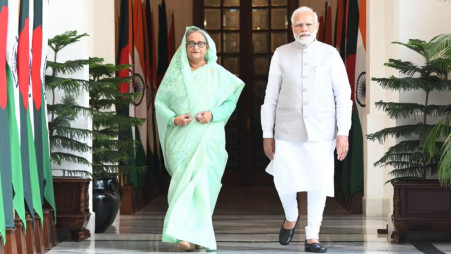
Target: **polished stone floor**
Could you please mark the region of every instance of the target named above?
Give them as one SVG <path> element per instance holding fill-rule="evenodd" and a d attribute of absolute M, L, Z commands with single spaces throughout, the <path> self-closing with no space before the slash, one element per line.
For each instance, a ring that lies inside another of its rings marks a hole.
<path fill-rule="evenodd" d="M 278 242 L 278 234 L 283 218 L 281 204 L 272 188 L 224 188 L 220 195 L 213 219 L 216 235 L 218 250 L 212 253 L 295 253 L 304 252 L 303 248 L 305 220 L 305 195 L 300 194 L 299 199 L 301 206 L 301 218 L 296 231 L 294 240 L 289 246 L 281 246 Z M 386 235 L 377 235 L 377 229 L 384 229 L 387 224 L 386 218 L 366 218 L 362 215 L 350 215 L 337 204 L 334 200 L 330 198 L 327 202 L 320 239 L 328 248 L 328 253 L 440 253 L 451 253 L 451 238 L 447 235 L 441 237 L 439 241 L 420 236 L 417 240 L 401 244 L 391 244 Z M 106 254 L 151 253 L 165 253 L 178 252 L 175 245 L 161 242 L 161 232 L 164 215 L 167 208 L 166 197 L 161 196 L 133 215 L 121 215 L 105 233 L 93 235 L 91 239 L 80 242 L 63 241 L 51 250 L 48 254 L 65 253 L 89 254 L 94 253 Z"/>

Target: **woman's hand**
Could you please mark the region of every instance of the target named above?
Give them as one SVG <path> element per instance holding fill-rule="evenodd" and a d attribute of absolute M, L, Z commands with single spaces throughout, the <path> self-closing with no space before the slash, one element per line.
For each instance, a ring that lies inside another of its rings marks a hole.
<path fill-rule="evenodd" d="M 212 117 L 213 117 L 211 112 L 209 111 L 203 111 L 196 114 L 196 120 L 201 123 L 209 123 L 211 121 Z"/>
<path fill-rule="evenodd" d="M 193 120 L 191 116 L 187 113 L 188 114 L 179 115 L 174 118 L 174 125 L 185 126 L 187 125 Z"/>

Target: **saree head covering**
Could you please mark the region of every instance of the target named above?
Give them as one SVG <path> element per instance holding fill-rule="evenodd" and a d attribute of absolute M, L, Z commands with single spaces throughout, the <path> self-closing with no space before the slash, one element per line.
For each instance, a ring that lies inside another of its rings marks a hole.
<path fill-rule="evenodd" d="M 168 193 L 168 199 L 169 207 L 165 218 L 162 238 L 163 242 L 173 242 L 186 241 L 203 246 L 211 250 L 217 249 L 212 222 L 212 216 L 221 186 L 221 180 L 225 167 L 228 155 L 225 149 L 225 134 L 224 127 L 235 108 L 244 84 L 241 80 L 216 63 L 217 59 L 215 44 L 208 34 L 196 27 L 187 27 L 187 32 L 198 31 L 205 35 L 207 42 L 205 59 L 208 63 L 192 72 L 186 50 L 186 33 L 180 46 L 173 57 L 156 95 L 155 104 L 159 136 L 163 153 L 166 168 L 171 176 L 171 181 Z M 193 119 L 198 112 L 210 110 L 214 118 L 207 124 L 200 123 L 194 119 L 187 126 L 174 126 L 173 117 L 189 113 Z"/>

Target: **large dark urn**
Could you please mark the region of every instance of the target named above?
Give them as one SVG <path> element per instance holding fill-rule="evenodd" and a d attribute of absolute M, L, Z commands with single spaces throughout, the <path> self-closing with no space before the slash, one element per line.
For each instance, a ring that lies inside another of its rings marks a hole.
<path fill-rule="evenodd" d="M 121 204 L 122 193 L 116 177 L 109 177 L 98 179 L 94 181 L 93 200 L 93 210 L 95 213 L 95 233 L 103 233 L 114 221 L 116 217 Z"/>

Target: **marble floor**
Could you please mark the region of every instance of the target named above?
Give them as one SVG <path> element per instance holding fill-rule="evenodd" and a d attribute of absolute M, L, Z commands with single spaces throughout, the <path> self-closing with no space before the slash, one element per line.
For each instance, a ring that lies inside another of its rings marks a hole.
<path fill-rule="evenodd" d="M 305 202 L 305 195 L 301 194 L 299 198 L 301 209 L 301 219 L 298 225 L 293 242 L 287 246 L 281 246 L 278 242 L 278 234 L 283 218 L 281 206 L 274 189 L 254 187 L 252 188 L 223 188 L 213 218 L 218 248 L 214 253 L 296 253 L 303 252 L 304 231 L 306 215 Z M 432 254 L 445 253 L 451 253 L 451 237 L 446 235 L 433 241 L 426 236 L 421 236 L 403 244 L 390 244 L 387 235 L 378 235 L 376 230 L 386 228 L 387 223 L 386 218 L 367 218 L 362 215 L 350 215 L 332 199 L 327 201 L 320 238 L 324 245 L 328 247 L 328 253 L 428 253 Z M 134 215 L 120 215 L 115 222 L 105 233 L 93 235 L 90 239 L 81 242 L 61 241 L 59 245 L 50 250 L 47 254 L 66 253 L 88 254 L 95 253 L 103 254 L 154 253 L 167 253 L 178 252 L 175 244 L 161 243 L 161 232 L 164 215 L 167 208 L 166 197 L 161 195 Z"/>

